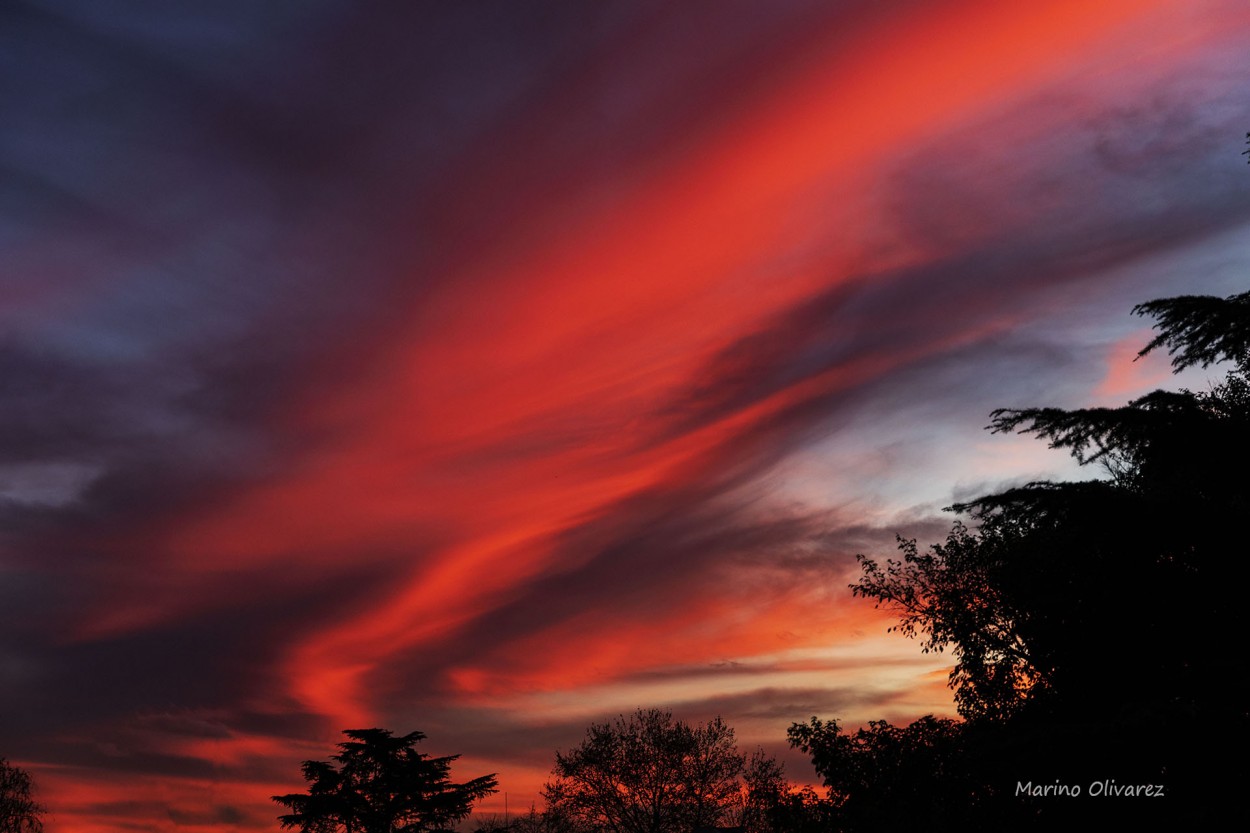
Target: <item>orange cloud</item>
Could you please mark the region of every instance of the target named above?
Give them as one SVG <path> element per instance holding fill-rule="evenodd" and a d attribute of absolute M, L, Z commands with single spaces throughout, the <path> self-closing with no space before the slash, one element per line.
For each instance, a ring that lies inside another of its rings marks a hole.
<path fill-rule="evenodd" d="M 1105 374 L 1093 394 L 1109 405 L 1118 406 L 1129 400 L 1166 385 L 1173 375 L 1170 363 L 1165 351 L 1156 351 L 1139 359 L 1137 355 L 1141 348 L 1150 341 L 1154 334 L 1150 329 L 1139 329 L 1115 342 L 1107 352 Z"/>

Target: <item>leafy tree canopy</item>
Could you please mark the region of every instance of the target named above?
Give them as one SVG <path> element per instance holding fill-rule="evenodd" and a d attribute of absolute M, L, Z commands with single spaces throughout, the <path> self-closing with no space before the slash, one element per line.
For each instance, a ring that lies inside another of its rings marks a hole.
<path fill-rule="evenodd" d="M 813 716 L 808 723 L 794 723 L 787 732 L 791 745 L 810 755 L 815 769 L 829 789 L 828 830 L 905 829 L 922 817 L 930 829 L 942 829 L 941 820 L 950 806 L 958 804 L 958 794 L 967 788 L 968 780 L 960 754 L 962 739 L 958 722 L 928 715 L 903 728 L 879 719 L 852 733 L 844 732 L 835 720 L 823 721 Z"/>
<path fill-rule="evenodd" d="M 590 725 L 584 743 L 565 753 L 557 753 L 552 778 L 543 789 L 548 816 L 583 829 L 616 833 L 683 833 L 732 821 L 751 830 L 766 830 L 770 811 L 788 790 L 778 763 L 761 753 L 749 757 L 738 752 L 733 730 L 718 717 L 698 726 L 674 719 L 671 712 L 658 709 L 640 709 L 628 718 L 623 716 L 610 723 Z"/>
<path fill-rule="evenodd" d="M 414 745 L 426 737 L 419 731 L 395 738 L 390 731 L 375 728 L 343 731 L 349 739 L 338 745 L 339 752 L 328 762 L 310 760 L 303 763 L 303 776 L 309 784 L 308 792 L 274 796 L 273 800 L 293 811 L 278 818 L 283 828 L 297 828 L 305 833 L 419 833 L 447 830 L 468 816 L 475 801 L 496 791 L 495 775 L 482 776 L 461 784 L 451 782 L 450 766 L 459 756 L 433 758 L 416 750 Z"/>

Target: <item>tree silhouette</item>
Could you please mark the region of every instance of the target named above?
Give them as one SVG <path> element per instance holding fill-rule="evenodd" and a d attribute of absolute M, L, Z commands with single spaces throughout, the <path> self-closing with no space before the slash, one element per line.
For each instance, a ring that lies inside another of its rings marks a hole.
<path fill-rule="evenodd" d="M 344 731 L 349 740 L 338 744 L 339 753 L 328 762 L 310 760 L 303 763 L 303 776 L 309 783 L 308 792 L 272 797 L 293 812 L 279 817 L 282 827 L 313 833 L 419 833 L 447 830 L 470 814 L 473 802 L 496 791 L 495 775 L 488 775 L 459 784 L 450 781 L 450 766 L 459 756 L 433 758 L 414 749 L 416 743 L 427 737 L 419 731 L 395 738 L 390 731 L 376 728 Z"/>
<path fill-rule="evenodd" d="M 1121 783 L 1167 783 L 1168 802 L 1131 806 L 1155 819 L 1212 803 L 1219 796 L 1198 741 L 1214 726 L 1231 743 L 1247 739 L 1250 669 L 1233 636 L 1239 632 L 1241 602 L 1237 592 L 1221 592 L 1219 578 L 1230 556 L 1245 550 L 1241 526 L 1250 510 L 1250 292 L 1225 298 L 1187 296 L 1142 303 L 1133 312 L 1155 318 L 1158 333 L 1139 354 L 1166 347 L 1175 369 L 1229 362 L 1230 373 L 1207 391 L 1156 391 L 1117 408 L 995 410 L 990 430 L 1031 434 L 1105 471 L 1104 478 L 1080 482 L 1039 482 L 950 507 L 969 520 L 957 520 L 945 541 L 921 551 L 914 540 L 898 540 L 903 557 L 880 562 L 860 556 L 863 574 L 851 591 L 897 612 L 902 634 L 922 637 L 925 650 L 951 650 L 957 660 L 950 678 L 963 725 L 956 746 L 934 735 L 905 757 L 932 756 L 938 748 L 956 748 L 969 782 L 985 811 L 986 797 L 1007 792 L 1017 779 L 1072 781 L 1115 778 Z M 832 786 L 845 783 L 847 806 L 868 806 L 885 795 L 894 730 L 874 723 L 869 736 L 854 739 L 801 723 L 792 730 L 792 743 L 826 755 L 823 773 Z M 1073 802 L 1034 806 L 1026 799 L 1014 800 L 1018 824 L 1090 814 L 1090 807 Z M 869 782 L 852 776 L 866 760 L 878 775 Z M 1099 810 L 1121 815 L 1129 805 L 1103 802 Z"/>
<path fill-rule="evenodd" d="M 927 715 L 902 728 L 879 719 L 853 733 L 844 732 L 835 720 L 822 721 L 815 717 L 805 724 L 794 723 L 787 733 L 792 745 L 811 756 L 814 767 L 829 789 L 829 824 L 826 828 L 846 831 L 904 829 L 923 818 L 929 829 L 944 829 L 946 817 L 959 808 L 959 794 L 968 791 L 970 780 L 962 754 L 962 737 L 960 723 Z"/>
<path fill-rule="evenodd" d="M 1234 523 L 1250 508 L 1245 473 L 1250 465 L 1250 352 L 1250 292 L 1225 299 L 1183 297 L 1142 304 L 1135 311 L 1158 318 L 1160 332 L 1141 353 L 1167 346 L 1177 369 L 1229 360 L 1235 365 L 1225 381 L 1205 393 L 1156 391 L 1118 408 L 997 410 L 992 416 L 992 431 L 1034 434 L 1072 453 L 1082 464 L 1102 463 L 1110 477 L 1104 480 L 1069 483 L 1036 483 L 952 507 L 978 524 L 974 532 L 958 521 L 945 543 L 920 554 L 913 540 L 899 542 L 905 557 L 880 564 L 861 557 L 864 574 L 852 591 L 899 611 L 904 634 L 925 633 L 927 649 L 953 648 L 959 660 L 952 677 L 961 713 L 970 718 L 1009 716 L 1030 700 L 1088 701 L 1089 696 L 1120 694 L 1125 669 L 1149 673 L 1168 702 L 1193 707 L 1201 690 L 1194 668 L 1195 646 L 1214 622 L 1230 622 L 1235 603 L 1210 591 L 1208 571 L 1239 546 Z M 1111 659 L 1097 637 L 1110 637 L 1131 625 L 1134 638 L 1118 641 Z"/>
<path fill-rule="evenodd" d="M 35 801 L 33 795 L 33 782 L 30 775 L 24 770 L 8 763 L 4 758 L 0 758 L 0 833 L 40 833 L 43 829 L 42 816 L 47 810 Z"/>
<path fill-rule="evenodd" d="M 583 743 L 566 753 L 557 753 L 552 779 L 543 789 L 548 814 L 590 830 L 618 833 L 687 833 L 729 820 L 750 825 L 755 830 L 766 829 L 770 800 L 787 792 L 779 764 L 761 754 L 749 759 L 737 750 L 733 730 L 718 717 L 700 726 L 675 720 L 671 712 L 655 709 L 640 709 L 628 718 L 622 716 L 611 723 L 590 725 Z"/>
<path fill-rule="evenodd" d="M 1159 334 L 1137 354 L 1140 358 L 1160 347 L 1167 347 L 1174 369 L 1181 370 L 1194 365 L 1206 367 L 1223 360 L 1233 361 L 1238 370 L 1244 373 L 1250 365 L 1250 291 L 1222 299 L 1214 296 L 1182 296 L 1143 303 L 1134 308 L 1133 314 L 1156 317 Z"/>

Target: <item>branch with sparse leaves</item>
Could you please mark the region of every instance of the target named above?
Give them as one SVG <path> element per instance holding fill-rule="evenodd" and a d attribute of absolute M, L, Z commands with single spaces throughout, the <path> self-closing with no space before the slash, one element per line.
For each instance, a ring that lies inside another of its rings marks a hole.
<path fill-rule="evenodd" d="M 19 767 L 9 764 L 4 758 L 0 758 L 0 833 L 43 833 L 43 816 L 47 809 L 34 799 L 34 785 L 30 774 Z"/>

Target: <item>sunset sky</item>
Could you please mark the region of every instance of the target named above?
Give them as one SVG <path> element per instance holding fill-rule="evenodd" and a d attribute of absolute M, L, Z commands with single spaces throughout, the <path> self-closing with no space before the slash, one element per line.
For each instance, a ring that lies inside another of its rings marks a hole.
<path fill-rule="evenodd" d="M 592 722 L 655 705 L 694 721 L 722 715 L 745 748 L 764 745 L 801 781 L 815 777 L 785 745 L 785 727 L 815 714 L 847 723 L 953 713 L 945 656 L 886 631 L 893 617 L 849 596 L 858 554 L 893 555 L 896 536 L 941 539 L 954 501 L 1039 478 L 1096 476 L 1034 440 L 986 433 L 989 411 L 998 406 L 1117 404 L 1160 385 L 1205 386 L 1216 370 L 1170 378 L 1165 355 L 1133 363 L 1150 323 L 1129 314 L 1135 302 L 1184 293 L 1229 295 L 1250 288 L 1250 170 L 1241 154 L 1250 125 L 1250 5 L 1234 0 L 595 1 L 358 4 L 340 0 L 94 3 L 30 0 L 0 6 L 0 755 L 32 772 L 51 831 L 277 830 L 274 794 L 302 790 L 299 761 L 327 757 L 346 727 L 424 731 L 430 754 L 462 753 L 457 780 L 498 771 L 501 791 L 484 810 L 528 808 L 554 761 Z"/>

